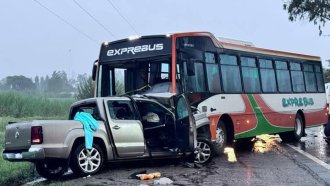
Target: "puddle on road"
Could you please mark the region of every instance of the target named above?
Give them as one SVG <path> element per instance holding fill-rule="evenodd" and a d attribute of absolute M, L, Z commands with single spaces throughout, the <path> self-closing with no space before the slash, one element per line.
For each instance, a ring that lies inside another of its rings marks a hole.
<path fill-rule="evenodd" d="M 237 140 L 235 144 L 235 150 L 238 152 L 242 153 L 246 152 L 265 153 L 272 150 L 273 149 L 278 148 L 277 139 L 279 138 L 273 135 L 260 135 L 250 140 L 245 139 L 243 140 Z"/>
<path fill-rule="evenodd" d="M 330 145 L 326 143 L 325 139 L 324 138 L 324 134 L 323 130 L 324 130 L 322 126 L 318 127 L 306 129 L 306 132 L 307 136 L 301 139 L 300 142 L 294 143 L 291 144 L 293 145 L 304 151 L 309 153 L 327 163 L 330 163 Z"/>
<path fill-rule="evenodd" d="M 279 147 L 278 146 L 277 141 L 278 137 L 277 137 L 273 135 L 261 135 L 248 141 L 247 139 L 241 140 L 237 140 L 235 143 L 234 148 L 230 147 L 226 147 L 224 150 L 224 154 L 228 155 L 227 156 L 227 161 L 230 162 L 237 162 L 236 153 L 245 153 L 247 152 L 252 153 L 250 152 L 259 153 L 265 153 Z"/>
<path fill-rule="evenodd" d="M 275 141 L 276 141 L 276 137 L 273 135 L 260 135 L 256 137 L 253 147 L 252 151 L 255 152 L 260 153 L 264 153 L 269 151 L 273 149 L 278 146 Z"/>

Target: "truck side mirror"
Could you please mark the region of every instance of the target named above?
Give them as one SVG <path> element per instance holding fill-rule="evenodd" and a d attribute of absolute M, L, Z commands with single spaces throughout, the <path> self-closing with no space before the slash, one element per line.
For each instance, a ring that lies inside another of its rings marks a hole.
<path fill-rule="evenodd" d="M 96 80 L 97 68 L 98 64 L 98 60 L 95 60 L 93 65 L 92 74 L 92 80 L 95 81 Z"/>

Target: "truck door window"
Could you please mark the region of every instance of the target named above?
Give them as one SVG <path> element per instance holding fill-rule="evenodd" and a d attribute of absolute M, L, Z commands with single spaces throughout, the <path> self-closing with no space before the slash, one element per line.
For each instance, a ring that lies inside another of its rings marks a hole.
<path fill-rule="evenodd" d="M 108 106 L 111 118 L 117 120 L 135 120 L 136 118 L 136 117 L 133 111 L 133 107 L 130 101 L 122 100 L 115 100 L 111 101 L 108 101 Z"/>
<path fill-rule="evenodd" d="M 177 103 L 176 113 L 178 121 L 180 119 L 186 118 L 184 117 L 188 117 L 188 110 L 187 105 L 183 97 L 180 97 Z"/>

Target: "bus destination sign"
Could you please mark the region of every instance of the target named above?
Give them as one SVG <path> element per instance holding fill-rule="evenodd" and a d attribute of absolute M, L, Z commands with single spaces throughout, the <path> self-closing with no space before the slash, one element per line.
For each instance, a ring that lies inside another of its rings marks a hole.
<path fill-rule="evenodd" d="M 171 54 L 171 39 L 168 37 L 149 37 L 147 38 L 141 38 L 134 40 L 123 40 L 118 42 L 110 43 L 107 45 L 102 45 L 100 57 L 100 62 L 105 61 L 109 62 L 110 61 L 125 60 L 141 58 L 146 58 L 163 55 L 167 55 Z"/>

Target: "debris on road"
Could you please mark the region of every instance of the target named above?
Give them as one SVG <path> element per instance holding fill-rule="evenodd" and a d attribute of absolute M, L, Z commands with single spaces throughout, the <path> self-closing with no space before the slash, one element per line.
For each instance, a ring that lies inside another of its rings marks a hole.
<path fill-rule="evenodd" d="M 236 156 L 233 148 L 227 147 L 226 146 L 224 153 L 227 154 L 228 158 L 228 161 L 231 162 L 237 162 Z"/>
<path fill-rule="evenodd" d="M 172 180 L 166 177 L 162 177 L 162 178 L 155 180 L 154 181 L 154 185 L 164 185 L 171 184 L 174 182 Z"/>
<path fill-rule="evenodd" d="M 161 177 L 161 173 L 159 172 L 153 172 L 155 173 L 141 174 L 135 175 L 141 179 L 139 180 L 148 180 L 156 178 L 160 178 Z"/>
<path fill-rule="evenodd" d="M 148 171 L 145 170 L 141 171 L 135 172 L 128 177 L 128 178 L 133 179 L 146 180 L 150 180 L 155 178 L 159 178 L 161 177 L 161 173 L 159 172 L 148 173 L 146 172 Z"/>
<path fill-rule="evenodd" d="M 141 170 L 143 171 L 138 171 L 131 174 L 128 178 L 131 179 L 140 179 L 137 175 L 145 174 L 148 172 L 145 170 Z"/>
<path fill-rule="evenodd" d="M 82 178 L 85 179 L 91 177 L 91 175 L 89 175 L 87 176 Z"/>

